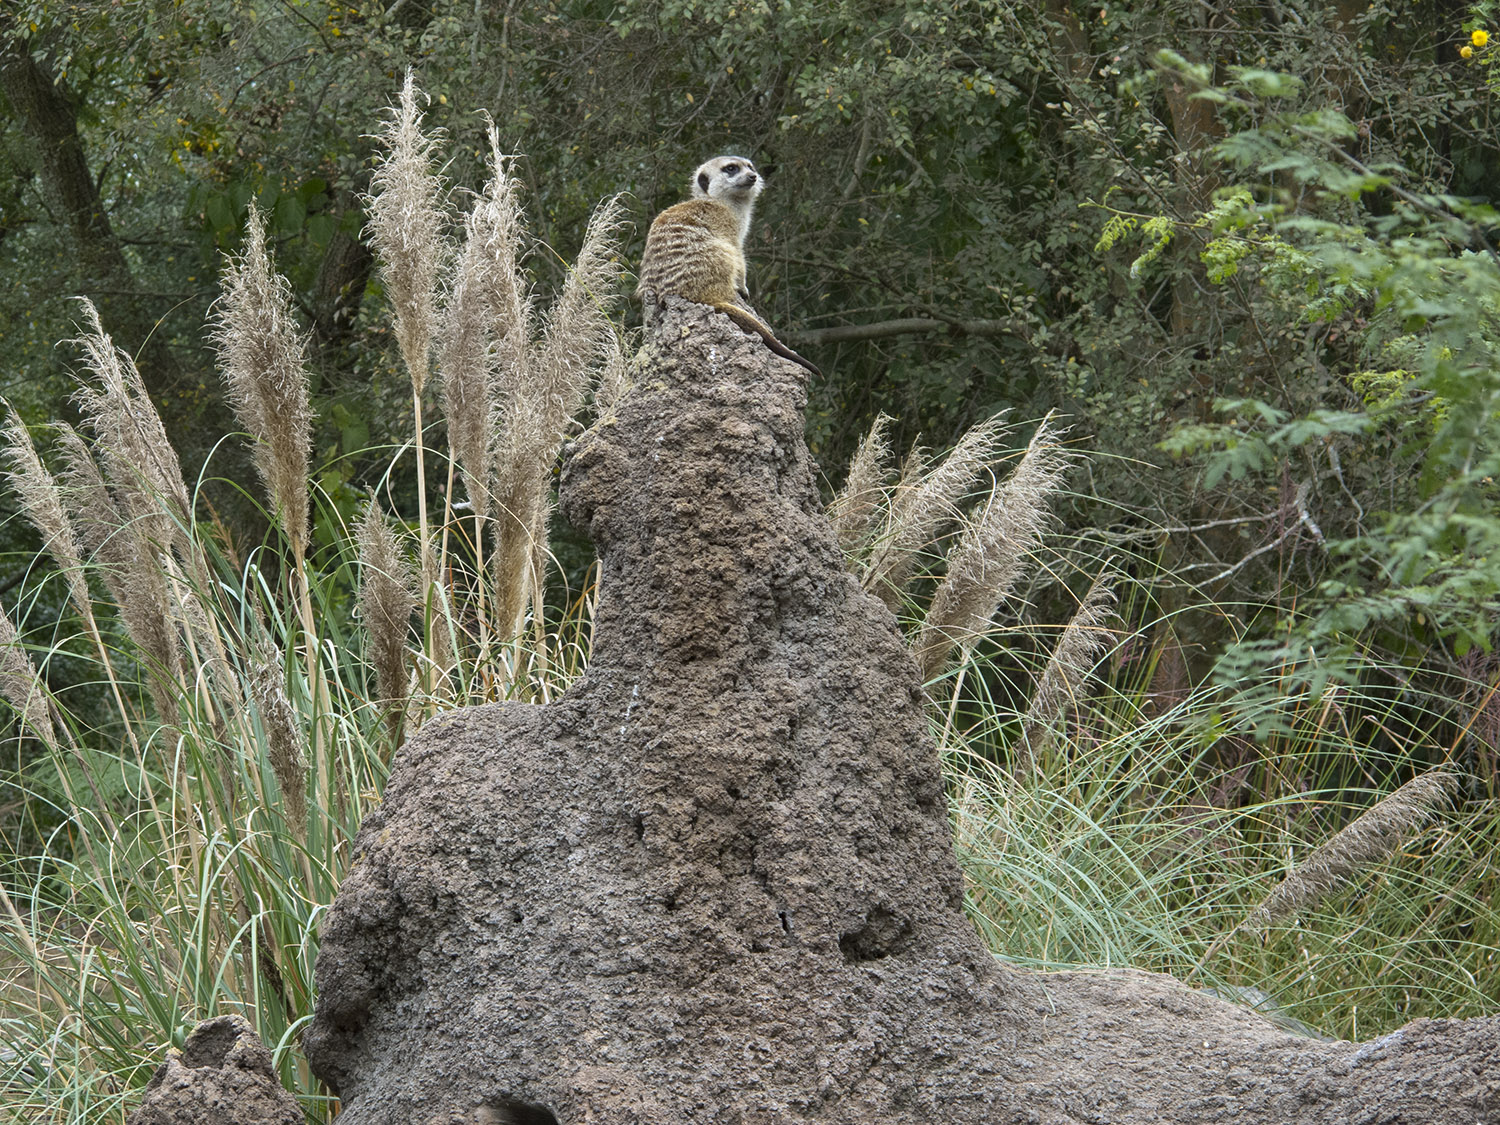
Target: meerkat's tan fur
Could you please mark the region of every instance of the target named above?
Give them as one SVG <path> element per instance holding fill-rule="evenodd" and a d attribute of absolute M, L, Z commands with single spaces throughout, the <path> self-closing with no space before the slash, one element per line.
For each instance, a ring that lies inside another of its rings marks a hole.
<path fill-rule="evenodd" d="M 638 294 L 649 307 L 670 295 L 710 306 L 734 319 L 742 327 L 761 336 L 771 350 L 817 374 L 822 374 L 812 363 L 776 339 L 773 331 L 749 308 L 744 247 L 756 200 L 763 187 L 763 180 L 750 161 L 737 156 L 720 156 L 706 162 L 695 171 L 692 184 L 693 198 L 663 210 L 650 226 L 639 276 Z"/>

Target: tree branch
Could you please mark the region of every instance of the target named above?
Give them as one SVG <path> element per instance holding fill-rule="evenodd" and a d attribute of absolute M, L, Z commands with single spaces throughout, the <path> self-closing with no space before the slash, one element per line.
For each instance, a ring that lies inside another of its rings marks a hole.
<path fill-rule="evenodd" d="M 911 317 L 858 325 L 848 325 L 780 333 L 781 339 L 793 348 L 833 343 L 871 340 L 898 336 L 941 332 L 957 336 L 970 335 L 984 337 L 1020 335 L 1018 322 L 1014 318 L 961 320 L 924 317 Z"/>

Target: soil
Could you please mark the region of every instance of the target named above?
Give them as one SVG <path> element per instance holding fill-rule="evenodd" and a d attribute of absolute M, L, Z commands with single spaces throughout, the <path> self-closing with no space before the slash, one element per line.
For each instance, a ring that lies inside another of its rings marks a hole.
<path fill-rule="evenodd" d="M 1424 1020 L 1363 1046 L 1293 1036 L 1252 1012 L 1157 975 L 1129 972 L 1042 974 L 1015 971 L 994 960 L 965 918 L 938 762 L 915 666 L 889 612 L 850 577 L 821 508 L 803 432 L 804 372 L 708 309 L 670 299 L 635 365 L 633 388 L 570 449 L 561 486 L 564 514 L 595 541 L 604 567 L 589 671 L 565 696 L 546 706 L 507 704 L 461 710 L 431 722 L 399 752 L 384 802 L 361 827 L 353 867 L 328 917 L 317 965 L 318 1004 L 305 1044 L 314 1069 L 343 1099 L 342 1125 L 508 1122 L 532 1125 L 1013 1122 L 1500 1123 L 1500 1022 Z"/>
<path fill-rule="evenodd" d="M 280 1083 L 272 1068 L 272 1056 L 244 1018 L 229 1014 L 200 1022 L 178 1051 L 171 1051 L 148 1084 L 141 1105 L 129 1116 L 128 1125 L 304 1125 L 305 1117 L 295 1098 Z"/>

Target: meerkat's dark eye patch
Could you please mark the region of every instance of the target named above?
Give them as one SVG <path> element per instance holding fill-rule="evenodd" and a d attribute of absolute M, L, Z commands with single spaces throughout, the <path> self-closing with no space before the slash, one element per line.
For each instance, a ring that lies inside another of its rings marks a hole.
<path fill-rule="evenodd" d="M 710 181 L 710 177 L 708 173 L 704 172 L 700 172 L 698 179 L 699 186 L 702 190 L 707 191 Z"/>
<path fill-rule="evenodd" d="M 740 169 L 740 165 L 736 163 L 732 163 L 725 166 L 723 170 L 727 174 L 732 175 L 737 174 Z"/>

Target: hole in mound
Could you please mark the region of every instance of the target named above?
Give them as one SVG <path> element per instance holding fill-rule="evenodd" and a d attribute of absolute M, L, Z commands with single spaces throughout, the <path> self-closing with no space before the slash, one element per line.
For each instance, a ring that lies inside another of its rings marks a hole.
<path fill-rule="evenodd" d="M 906 946 L 912 930 L 910 921 L 897 915 L 885 907 L 877 907 L 868 914 L 859 928 L 841 935 L 839 945 L 845 961 L 850 963 L 872 961 L 892 955 Z"/>
<path fill-rule="evenodd" d="M 222 1066 L 227 1055 L 239 1037 L 239 1028 L 226 1019 L 211 1021 L 201 1026 L 190 1035 L 184 1044 L 181 1055 L 181 1061 L 185 1066 L 193 1068 Z"/>
<path fill-rule="evenodd" d="M 503 1097 L 490 1103 L 485 1108 L 490 1111 L 485 1125 L 559 1125 L 558 1119 L 552 1110 L 543 1105 L 530 1103 L 514 1098 Z"/>

